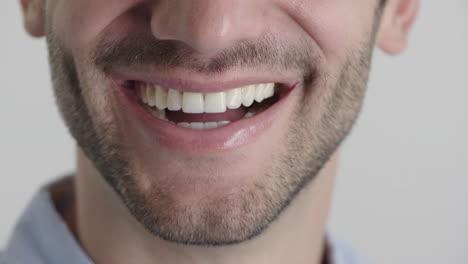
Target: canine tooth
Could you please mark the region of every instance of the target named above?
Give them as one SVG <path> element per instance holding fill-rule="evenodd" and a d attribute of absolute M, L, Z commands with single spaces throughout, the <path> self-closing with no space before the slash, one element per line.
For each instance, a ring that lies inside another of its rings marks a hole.
<path fill-rule="evenodd" d="M 145 88 L 146 89 L 144 85 L 140 84 L 138 84 L 137 89 L 137 95 L 143 103 L 147 103 L 146 100 L 146 92 Z"/>
<path fill-rule="evenodd" d="M 205 123 L 204 124 L 204 129 L 211 129 L 216 128 L 218 127 L 217 122 L 207 122 Z"/>
<path fill-rule="evenodd" d="M 172 89 L 170 89 L 168 90 L 167 99 L 167 106 L 168 110 L 173 111 L 178 111 L 182 109 L 182 96 L 180 92 L 176 90 Z"/>
<path fill-rule="evenodd" d="M 154 107 L 156 104 L 155 93 L 155 89 L 150 85 L 146 85 L 146 100 L 148 105 Z"/>
<path fill-rule="evenodd" d="M 255 87 L 255 101 L 260 102 L 262 102 L 264 99 L 264 91 L 266 87 L 266 84 L 260 84 Z"/>
<path fill-rule="evenodd" d="M 146 88 L 142 86 L 140 86 L 139 89 L 139 94 L 138 94 L 142 102 L 146 104 L 148 103 L 146 97 Z"/>
<path fill-rule="evenodd" d="M 224 113 L 226 110 L 226 93 L 224 92 L 218 92 L 214 93 L 209 93 L 205 95 L 204 106 L 204 112 L 207 113 Z"/>
<path fill-rule="evenodd" d="M 241 88 L 237 88 L 227 91 L 226 95 L 227 107 L 230 109 L 235 109 L 239 108 L 242 104 L 242 92 Z"/>
<path fill-rule="evenodd" d="M 204 101 L 203 94 L 199 93 L 185 92 L 183 94 L 182 105 L 182 109 L 184 113 L 203 113 L 204 109 Z"/>
<path fill-rule="evenodd" d="M 230 121 L 220 121 L 218 122 L 217 123 L 218 128 L 219 127 L 224 126 L 230 123 Z"/>
<path fill-rule="evenodd" d="M 158 85 L 156 85 L 155 102 L 156 107 L 160 110 L 165 110 L 163 109 L 167 108 L 167 92 L 165 89 Z"/>
<path fill-rule="evenodd" d="M 200 122 L 194 122 L 190 123 L 190 128 L 193 129 L 200 130 L 204 129 L 204 124 Z"/>
<path fill-rule="evenodd" d="M 181 122 L 176 124 L 178 125 L 178 126 L 186 128 L 190 128 L 190 124 L 187 122 Z"/>
<path fill-rule="evenodd" d="M 274 84 L 272 83 L 268 83 L 270 84 L 267 84 L 264 90 L 264 97 L 265 99 L 273 96 L 275 91 L 274 90 Z"/>
<path fill-rule="evenodd" d="M 242 104 L 247 107 L 251 106 L 254 100 L 255 92 L 255 85 L 248 85 L 250 86 L 243 87 L 242 90 L 242 95 L 243 97 Z"/>

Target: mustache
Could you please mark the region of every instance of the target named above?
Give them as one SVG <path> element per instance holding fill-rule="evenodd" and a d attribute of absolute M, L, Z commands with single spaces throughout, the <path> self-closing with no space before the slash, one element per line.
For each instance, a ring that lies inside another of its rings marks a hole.
<path fill-rule="evenodd" d="M 156 69 L 181 68 L 208 75 L 220 74 L 233 69 L 250 69 L 263 68 L 270 69 L 274 72 L 287 71 L 299 72 L 305 79 L 309 79 L 316 75 L 320 59 L 319 52 L 315 49 L 313 44 L 303 40 L 297 45 L 286 44 L 270 36 L 266 36 L 254 41 L 250 40 L 240 41 L 233 46 L 225 49 L 208 58 L 199 53 L 191 47 L 183 42 L 175 40 L 160 40 L 149 34 L 140 34 L 138 35 L 128 36 L 120 40 L 110 40 L 102 39 L 95 48 L 93 56 L 95 64 L 104 72 L 114 68 L 127 67 L 149 67 Z"/>

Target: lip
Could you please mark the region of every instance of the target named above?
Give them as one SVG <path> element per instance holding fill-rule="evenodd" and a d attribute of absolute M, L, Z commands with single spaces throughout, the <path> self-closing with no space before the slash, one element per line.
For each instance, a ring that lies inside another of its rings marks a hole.
<path fill-rule="evenodd" d="M 278 74 L 272 76 L 272 74 L 264 74 L 256 72 L 254 76 L 246 75 L 245 73 L 237 72 L 232 72 L 228 75 L 225 75 L 222 79 L 218 78 L 214 79 L 206 76 L 197 75 L 180 70 L 165 72 L 158 71 L 150 73 L 141 72 L 121 71 L 116 70 L 109 74 L 110 78 L 118 85 L 124 86 L 127 81 L 131 81 L 155 84 L 159 85 L 163 87 L 170 88 L 183 92 L 211 93 L 224 91 L 253 84 L 270 83 L 280 84 L 286 87 L 293 87 L 297 82 L 297 77 Z M 181 78 L 180 76 L 184 76 L 186 78 Z"/>
<path fill-rule="evenodd" d="M 277 102 L 260 113 L 252 117 L 239 120 L 218 128 L 203 130 L 195 130 L 181 127 L 171 122 L 159 119 L 147 112 L 138 102 L 139 99 L 134 91 L 114 80 L 114 89 L 117 100 L 121 106 L 119 109 L 123 109 L 126 118 L 137 120 L 136 125 L 142 127 L 146 135 L 149 135 L 151 141 L 170 149 L 186 153 L 195 154 L 212 153 L 232 150 L 252 142 L 260 136 L 271 127 L 276 117 L 286 105 L 287 102 L 298 89 L 298 84 L 289 87 L 287 92 L 283 94 Z"/>

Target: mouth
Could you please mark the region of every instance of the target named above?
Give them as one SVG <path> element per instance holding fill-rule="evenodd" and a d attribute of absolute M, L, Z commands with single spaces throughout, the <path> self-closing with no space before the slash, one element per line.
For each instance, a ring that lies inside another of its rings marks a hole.
<path fill-rule="evenodd" d="M 151 83 L 132 81 L 126 85 L 134 91 L 137 96 L 139 105 L 143 107 L 146 111 L 154 117 L 167 122 L 170 122 L 180 127 L 197 130 L 215 129 L 243 119 L 254 117 L 276 103 L 280 98 L 286 94 L 287 89 L 279 84 L 271 83 L 267 83 L 253 84 L 224 91 L 209 93 L 185 92 Z"/>
<path fill-rule="evenodd" d="M 135 116 L 141 121 L 139 125 L 143 125 L 148 133 L 157 143 L 186 152 L 209 152 L 217 150 L 226 150 L 241 146 L 256 138 L 270 127 L 281 112 L 280 108 L 284 107 L 286 100 L 297 85 L 289 85 L 279 82 L 259 82 L 228 89 L 205 92 L 183 89 L 170 87 L 156 83 L 133 79 L 120 80 L 114 80 L 118 97 L 131 111 L 133 116 L 128 116 L 128 122 L 133 122 Z M 127 115 L 128 111 L 123 114 Z"/>

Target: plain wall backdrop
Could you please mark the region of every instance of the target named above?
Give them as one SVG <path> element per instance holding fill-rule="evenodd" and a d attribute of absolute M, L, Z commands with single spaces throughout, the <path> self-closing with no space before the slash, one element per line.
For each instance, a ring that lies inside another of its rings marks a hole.
<path fill-rule="evenodd" d="M 330 227 L 335 233 L 377 263 L 388 264 L 442 264 L 468 264 L 468 26 L 468 2 L 464 0 L 422 0 L 421 10 L 411 37 L 409 48 L 402 56 L 390 57 L 376 50 L 364 110 L 351 135 L 344 144 L 331 218 Z M 31 40 L 24 32 L 20 15 L 19 0 L 0 1 L 0 82 L 2 86 L 0 100 L 0 246 L 4 245 L 15 221 L 39 186 L 74 169 L 74 145 L 58 114 L 51 89 L 45 40 Z"/>

